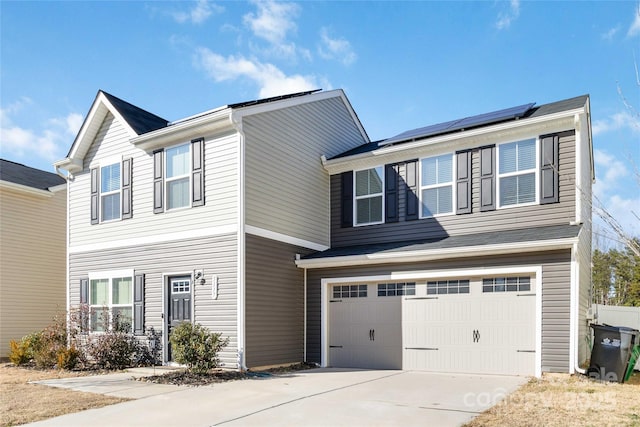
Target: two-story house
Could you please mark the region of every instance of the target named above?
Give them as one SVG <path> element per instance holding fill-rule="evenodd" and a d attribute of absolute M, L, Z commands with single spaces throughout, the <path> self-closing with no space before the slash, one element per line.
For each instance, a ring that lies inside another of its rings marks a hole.
<path fill-rule="evenodd" d="M 68 265 L 69 309 L 85 303 L 91 307 L 90 328 L 97 333 L 108 327 L 101 313 L 127 321 L 138 336 L 152 327 L 163 336 L 164 362 L 172 360 L 166 339 L 172 326 L 181 321 L 195 321 L 230 338 L 220 358 L 226 368 L 243 368 L 303 361 L 305 333 L 303 271 L 295 266 L 295 258 L 329 248 L 330 238 L 329 174 L 322 168 L 321 155 L 334 156 L 370 141 L 342 90 L 323 92 L 309 92 L 224 106 L 173 122 L 168 121 L 100 90 L 66 158 L 54 165 L 69 172 L 69 232 Z"/>
<path fill-rule="evenodd" d="M 302 257 L 296 264 L 305 271 L 305 288 L 308 295 L 308 358 L 324 365 L 351 367 L 529 375 L 539 376 L 542 372 L 574 372 L 587 356 L 589 336 L 587 313 L 590 301 L 591 187 L 594 177 L 588 95 L 539 106 L 525 105 L 408 131 L 390 139 L 372 142 L 336 156 L 323 158 L 323 165 L 331 177 L 331 249 Z"/>
<path fill-rule="evenodd" d="M 66 215 L 67 189 L 65 179 L 57 174 L 37 169 L 0 158 L 0 359 L 9 355 L 11 339 L 18 341 L 27 334 L 44 329 L 56 315 L 63 315 L 66 307 Z"/>
<path fill-rule="evenodd" d="M 107 327 L 98 315 L 105 306 L 110 314 L 130 321 L 134 333 L 142 335 L 150 326 L 163 334 L 164 362 L 172 361 L 166 337 L 177 321 L 195 321 L 231 338 L 221 357 L 226 368 L 244 368 L 311 360 L 325 366 L 536 375 L 546 371 L 573 372 L 587 354 L 591 235 L 590 193 L 593 174 L 589 103 L 587 95 L 541 106 L 529 104 L 410 131 L 383 141 L 371 142 L 342 90 L 303 93 L 225 106 L 171 123 L 100 90 L 67 157 L 55 165 L 69 172 L 69 307 L 87 303 L 92 310 L 90 326 L 96 333 Z"/>

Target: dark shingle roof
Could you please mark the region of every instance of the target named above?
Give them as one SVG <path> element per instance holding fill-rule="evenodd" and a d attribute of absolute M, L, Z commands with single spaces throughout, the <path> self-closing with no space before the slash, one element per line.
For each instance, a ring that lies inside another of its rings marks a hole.
<path fill-rule="evenodd" d="M 48 188 L 66 183 L 65 179 L 54 173 L 44 171 L 6 160 L 0 158 L 0 180 L 22 185 L 42 190 L 47 190 Z"/>
<path fill-rule="evenodd" d="M 506 122 L 516 120 L 523 120 L 529 118 L 538 117 L 564 111 L 575 109 L 584 106 L 588 98 L 588 94 L 576 97 L 530 108 L 522 115 L 524 116 L 501 121 Z M 496 122 L 490 122 L 464 129 L 454 128 L 452 131 L 446 130 L 452 127 L 446 125 L 452 125 L 459 122 L 464 119 L 458 119 L 424 127 L 424 129 L 439 128 L 445 129 L 442 132 L 428 135 L 425 139 L 431 137 L 457 132 L 484 127 L 496 124 Z M 368 152 L 381 148 L 380 143 L 386 141 L 383 140 L 378 142 L 365 144 L 335 156 L 332 159 L 345 157 Z M 406 140 L 401 140 L 393 141 L 393 145 L 399 145 L 417 139 L 423 139 L 421 138 L 410 138 Z M 423 128 L 420 128 L 405 132 L 399 136 L 404 134 L 413 134 Z M 395 136 L 389 139 L 395 140 L 399 137 Z"/>
<path fill-rule="evenodd" d="M 167 126 L 169 122 L 166 120 L 158 116 L 129 103 L 106 92 L 101 91 L 109 101 L 118 111 L 136 133 L 139 135 L 159 129 Z"/>
<path fill-rule="evenodd" d="M 232 109 L 236 108 L 240 108 L 255 105 L 267 103 L 287 99 L 297 97 L 304 96 L 315 93 L 322 89 L 313 90 L 295 93 L 277 96 L 266 98 L 248 101 L 238 103 L 230 104 L 227 106 Z"/>
<path fill-rule="evenodd" d="M 544 241 L 577 237 L 581 227 L 576 225 L 557 225 L 553 226 L 520 229 L 496 232 L 489 232 L 456 236 L 451 236 L 419 241 L 408 241 L 332 248 L 322 252 L 318 252 L 307 256 L 302 259 L 317 259 L 350 256 L 405 252 L 410 251 L 420 251 L 482 246 L 500 244 L 509 244 Z"/>

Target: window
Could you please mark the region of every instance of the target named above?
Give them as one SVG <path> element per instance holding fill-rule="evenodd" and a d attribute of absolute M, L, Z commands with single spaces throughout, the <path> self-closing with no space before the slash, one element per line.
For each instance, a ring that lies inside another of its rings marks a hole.
<path fill-rule="evenodd" d="M 384 171 L 382 167 L 378 167 L 370 169 L 355 171 L 355 208 L 356 224 L 359 225 L 381 223 L 383 219 L 383 209 Z"/>
<path fill-rule="evenodd" d="M 166 150 L 166 191 L 167 209 L 172 209 L 186 207 L 190 206 L 190 173 L 191 169 L 190 160 L 190 144 L 186 144 L 170 148 Z"/>
<path fill-rule="evenodd" d="M 333 298 L 350 298 L 367 297 L 367 285 L 339 285 L 333 287 Z"/>
<path fill-rule="evenodd" d="M 411 295 L 415 295 L 415 282 L 408 283 L 396 283 L 378 284 L 378 297 L 389 296 L 396 296 Z"/>
<path fill-rule="evenodd" d="M 532 203 L 536 201 L 536 139 L 529 139 L 500 145 L 498 158 L 499 164 L 499 206 L 506 206 Z"/>
<path fill-rule="evenodd" d="M 530 277 L 501 277 L 499 278 L 493 278 L 483 279 L 483 292 L 504 292 L 527 291 L 531 290 Z"/>
<path fill-rule="evenodd" d="M 92 331 L 100 332 L 107 331 L 112 326 L 117 325 L 118 330 L 131 331 L 133 324 L 133 283 L 132 276 L 117 275 L 112 277 L 104 277 L 90 278 L 89 284 L 90 323 Z"/>
<path fill-rule="evenodd" d="M 444 294 L 469 294 L 469 280 L 443 280 L 441 281 L 431 281 L 427 282 L 427 295 Z"/>
<path fill-rule="evenodd" d="M 431 217 L 442 214 L 453 213 L 453 154 L 447 154 L 441 156 L 426 158 L 421 160 L 421 193 L 422 209 L 421 213 L 422 217 Z"/>
<path fill-rule="evenodd" d="M 120 200 L 121 178 L 121 167 L 120 163 L 114 163 L 100 168 L 100 183 L 101 205 L 101 215 L 102 221 L 107 221 L 120 219 Z"/>

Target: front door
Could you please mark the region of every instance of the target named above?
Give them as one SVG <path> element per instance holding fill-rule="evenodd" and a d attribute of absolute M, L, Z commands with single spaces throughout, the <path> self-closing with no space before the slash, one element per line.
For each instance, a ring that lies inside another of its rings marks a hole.
<path fill-rule="evenodd" d="M 168 279 L 168 295 L 167 318 L 168 319 L 167 336 L 169 336 L 173 327 L 185 321 L 191 322 L 192 318 L 191 308 L 192 306 L 192 283 L 191 276 L 173 276 Z M 170 344 L 167 339 L 167 349 L 168 361 L 172 360 Z"/>

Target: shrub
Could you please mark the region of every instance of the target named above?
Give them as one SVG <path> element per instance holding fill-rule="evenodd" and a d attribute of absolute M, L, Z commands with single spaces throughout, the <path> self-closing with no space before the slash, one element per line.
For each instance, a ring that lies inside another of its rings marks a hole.
<path fill-rule="evenodd" d="M 137 355 L 143 351 L 142 346 L 132 334 L 115 331 L 110 331 L 99 335 L 89 343 L 87 351 L 89 355 L 93 360 L 97 367 L 103 369 L 122 369 L 136 365 Z"/>
<path fill-rule="evenodd" d="M 11 362 L 15 365 L 21 365 L 29 362 L 31 358 L 30 358 L 28 354 L 27 347 L 22 339 L 21 341 L 11 340 L 10 343 L 10 349 L 9 358 Z"/>
<path fill-rule="evenodd" d="M 57 354 L 57 366 L 61 369 L 72 370 L 76 368 L 81 359 L 81 354 L 73 345 L 68 348 L 64 348 L 59 350 Z"/>
<path fill-rule="evenodd" d="M 57 356 L 60 351 L 66 349 L 67 345 L 67 338 L 66 321 L 64 317 L 56 316 L 51 324 L 42 331 L 38 333 L 31 334 L 29 337 L 30 342 L 29 345 L 33 355 L 33 360 L 38 368 L 53 368 L 57 366 L 58 358 Z"/>
<path fill-rule="evenodd" d="M 219 363 L 218 354 L 228 343 L 228 338 L 222 339 L 220 333 L 212 333 L 205 327 L 199 324 L 192 324 L 189 322 L 184 322 L 172 329 L 169 337 L 173 358 L 176 362 L 187 365 L 189 370 L 196 373 L 205 373 L 209 370 L 218 366 Z"/>

